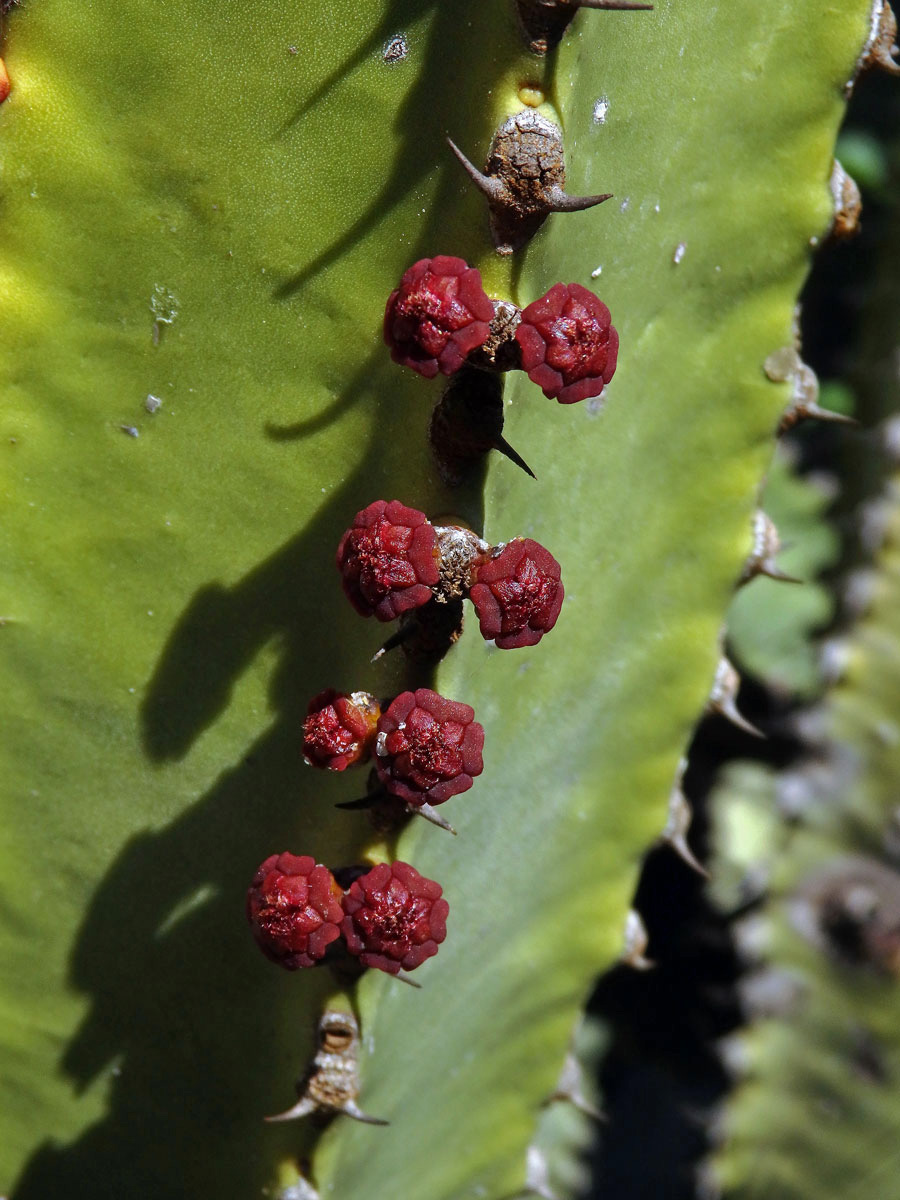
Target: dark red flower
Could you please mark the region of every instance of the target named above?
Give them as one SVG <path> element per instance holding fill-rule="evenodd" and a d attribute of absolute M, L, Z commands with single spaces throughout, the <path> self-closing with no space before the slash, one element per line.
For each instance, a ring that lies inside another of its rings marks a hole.
<path fill-rule="evenodd" d="M 436 882 L 426 879 L 407 863 L 397 861 L 390 864 L 380 864 L 354 882 L 343 897 L 344 917 L 341 928 L 348 949 L 367 967 L 374 967 L 395 975 L 402 969 L 410 971 L 436 953 L 446 934 L 446 920 L 450 907 L 442 897 L 442 888 Z"/>
<path fill-rule="evenodd" d="M 610 322 L 610 311 L 597 296 L 578 284 L 556 283 L 548 293 L 525 308 L 515 334 L 522 351 L 522 367 L 548 398 L 557 398 L 560 403 L 573 403 L 599 394 L 612 377 L 616 367 L 619 340 L 617 332 Z"/>
<path fill-rule="evenodd" d="M 407 507 L 395 500 L 390 503 L 379 499 L 357 514 L 352 527 L 343 535 L 338 548 L 336 560 L 345 593 L 358 612 L 365 616 L 375 616 L 382 621 L 389 621 L 406 611 L 426 604 L 432 597 L 432 589 L 439 581 L 435 531 L 423 512 Z"/>
<path fill-rule="evenodd" d="M 394 361 L 411 368 L 427 378 L 432 378 L 439 372 L 449 375 L 459 369 L 468 354 L 488 340 L 494 309 L 482 286 L 480 272 L 458 257 L 442 256 L 420 260 L 406 271 L 397 290 L 391 293 L 386 306 L 384 321 L 384 339 Z"/>
<path fill-rule="evenodd" d="M 286 852 L 270 856 L 258 868 L 247 894 L 246 910 L 253 934 L 263 953 L 271 960 L 290 970 L 313 966 L 323 957 L 329 944 L 339 937 L 343 912 L 341 904 L 342 892 L 328 868 L 316 864 L 312 856 L 297 856 Z"/>
<path fill-rule="evenodd" d="M 430 689 L 422 688 L 402 693 L 396 698 L 378 721 L 375 760 L 378 777 L 387 791 L 416 807 L 426 803 L 436 805 L 471 788 L 473 781 L 483 770 L 482 751 L 484 739 L 484 728 L 474 720 L 474 710 L 468 705 L 446 699 Z"/>
<path fill-rule="evenodd" d="M 308 714 L 303 726 L 303 751 L 306 762 L 313 766 L 339 771 L 370 756 L 377 721 L 381 710 L 376 698 L 367 692 L 341 693 L 327 688 L 309 703 Z"/>
<path fill-rule="evenodd" d="M 548 551 L 531 538 L 517 538 L 507 544 L 497 556 L 477 568 L 470 596 L 479 618 L 482 636 L 487 640 L 493 639 L 498 647 L 503 649 L 534 645 L 556 624 L 564 596 L 559 564 Z"/>

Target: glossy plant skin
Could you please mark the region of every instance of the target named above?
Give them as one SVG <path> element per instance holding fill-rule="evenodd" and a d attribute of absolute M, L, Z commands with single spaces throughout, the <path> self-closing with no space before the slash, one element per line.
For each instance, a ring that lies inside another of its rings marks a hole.
<path fill-rule="evenodd" d="M 431 1200 L 479 1191 L 500 1198 L 522 1186 L 527 1148 L 591 980 L 616 958 L 639 859 L 664 825 L 669 784 L 715 669 L 717 630 L 747 547 L 747 525 L 787 389 L 766 380 L 761 363 L 787 341 L 811 238 L 829 222 L 827 182 L 845 82 L 866 32 L 868 4 L 789 0 L 774 25 L 762 10 L 689 3 L 626 16 L 578 13 L 555 56 L 536 61 L 501 3 L 472 6 L 463 22 L 452 4 L 338 0 L 313 18 L 313 8 L 190 0 L 162 11 L 137 0 L 77 6 L 45 0 L 11 12 L 3 52 L 14 87 L 0 110 L 0 270 L 9 286 L 0 367 L 11 520 L 4 523 L 3 637 L 10 666 L 3 758 L 6 879 L 40 853 L 59 863 L 36 906 L 17 887 L 5 897 L 2 1057 L 17 1101 L 2 1114 L 0 1188 L 22 1199 L 103 1194 L 111 1178 L 135 1197 L 250 1195 L 296 1182 L 296 1162 L 308 1152 L 322 1193 L 387 1200 L 409 1179 Z M 585 284 L 598 266 L 624 349 L 601 414 L 587 402 L 549 412 L 523 373 L 507 380 L 505 433 L 514 445 L 542 442 L 539 484 L 503 461 L 456 492 L 439 483 L 427 453 L 430 383 L 392 363 L 380 331 L 385 299 L 411 262 L 443 252 L 480 269 L 486 290 L 526 306 L 560 280 Z M 301 847 L 319 862 L 406 861 L 444 886 L 453 930 L 428 968 L 428 997 L 372 971 L 358 985 L 365 1109 L 392 1121 L 389 1131 L 336 1121 L 325 1131 L 262 1124 L 291 1092 L 331 986 L 327 971 L 275 972 L 260 960 L 239 910 L 249 876 L 273 846 Z M 471 624 L 432 679 L 409 679 L 402 661 L 370 667 L 371 630 L 343 599 L 332 556 L 349 517 L 379 495 L 397 495 L 427 514 L 455 513 L 477 530 L 513 529 L 554 549 L 573 611 L 533 653 L 493 654 Z M 427 684 L 474 707 L 485 727 L 491 803 L 459 803 L 456 840 L 414 821 L 391 845 L 331 806 L 346 797 L 346 779 L 302 769 L 299 734 L 308 698 L 326 687 L 363 686 L 380 697 Z M 448 126 L 471 155 L 484 151 L 526 82 L 538 84 L 566 135 L 567 188 L 579 196 L 614 189 L 617 198 L 589 212 L 551 215 L 525 254 L 496 258 L 481 197 L 463 181 L 443 139 Z M 389 66 L 381 49 L 402 30 L 410 55 Z M 439 1152 L 427 1132 L 433 1111 L 450 1113 Z M 534 887 L 522 893 L 520 863 L 540 854 Z M 768 86 L 748 84 L 748 45 Z M 429 1099 L 401 1114 L 397 1091 Z M 535 697 L 543 703 L 542 740 L 532 734 Z M 544 888 L 564 870 L 579 886 Z M 472 970 L 472 931 L 487 969 Z"/>

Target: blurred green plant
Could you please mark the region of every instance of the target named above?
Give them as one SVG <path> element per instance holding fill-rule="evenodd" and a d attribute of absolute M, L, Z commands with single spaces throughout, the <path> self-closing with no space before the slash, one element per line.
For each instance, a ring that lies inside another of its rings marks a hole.
<path fill-rule="evenodd" d="M 900 524 L 894 511 L 872 612 L 853 638 L 844 679 L 823 710 L 813 710 L 804 723 L 810 742 L 806 759 L 784 776 L 748 764 L 730 769 L 714 799 L 718 832 L 715 891 L 721 904 L 745 904 L 751 891 L 765 886 L 769 901 L 744 918 L 738 932 L 750 964 L 741 989 L 751 1026 L 728 1046 L 742 1082 L 726 1109 L 718 1171 L 728 1196 L 798 1200 L 826 1195 L 895 1197 L 900 1119 L 900 1039 L 897 1028 L 897 977 L 900 970 L 900 837 L 897 806 L 898 606 Z"/>

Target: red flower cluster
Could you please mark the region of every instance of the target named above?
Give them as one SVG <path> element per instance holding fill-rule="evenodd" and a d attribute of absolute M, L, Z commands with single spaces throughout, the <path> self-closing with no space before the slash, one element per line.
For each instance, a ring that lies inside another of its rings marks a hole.
<path fill-rule="evenodd" d="M 380 969 L 395 975 L 401 970 L 412 970 L 437 952 L 446 935 L 446 923 L 449 907 L 439 884 L 422 876 L 409 864 L 399 861 L 389 864 L 380 864 L 354 882 L 343 898 L 344 917 L 341 928 L 348 950 L 359 958 L 363 965 Z"/>
<path fill-rule="evenodd" d="M 482 773 L 483 728 L 474 718 L 474 710 L 468 705 L 450 700 L 425 687 L 398 695 L 382 715 L 375 699 L 366 693 L 340 694 L 328 688 L 310 703 L 310 715 L 304 724 L 304 754 L 309 765 L 340 771 L 353 763 L 367 760 L 374 747 L 376 772 L 385 791 L 416 808 L 426 804 L 436 805 L 471 788 L 475 777 Z"/>
<path fill-rule="evenodd" d="M 387 621 L 402 612 L 425 605 L 441 587 L 444 595 L 469 595 L 479 617 L 482 635 L 503 649 L 534 645 L 555 625 L 564 597 L 559 564 L 549 552 L 533 539 L 519 538 L 491 550 L 468 530 L 430 525 L 425 514 L 396 502 L 375 501 L 356 516 L 353 527 L 344 534 L 336 555 L 344 590 L 358 611 Z M 390 543 L 390 553 L 379 549 Z M 403 526 L 389 523 L 403 519 Z"/>
<path fill-rule="evenodd" d="M 297 856 L 287 852 L 267 858 L 258 868 L 247 895 L 246 910 L 253 934 L 263 953 L 273 961 L 290 970 L 312 966 L 323 958 L 329 944 L 339 937 L 343 911 L 341 904 L 342 893 L 330 871 L 309 856 Z"/>
<path fill-rule="evenodd" d="M 384 338 L 394 361 L 411 368 L 427 378 L 433 378 L 439 371 L 448 376 L 461 367 L 467 355 L 487 341 L 494 309 L 482 286 L 480 273 L 459 257 L 437 256 L 432 259 L 421 259 L 404 273 L 398 289 L 392 292 L 387 303 L 384 320 Z"/>
<path fill-rule="evenodd" d="M 531 380 L 542 388 L 545 396 L 558 399 L 559 403 L 570 404 L 600 394 L 613 375 L 616 367 L 619 341 L 617 332 L 612 325 L 609 309 L 596 295 L 580 285 L 557 283 L 542 297 L 524 308 L 515 336 L 522 352 L 522 365 Z"/>
<path fill-rule="evenodd" d="M 397 796 L 416 808 L 424 804 L 436 805 L 472 788 L 474 778 L 483 772 L 484 728 L 474 720 L 474 710 L 468 705 L 446 699 L 430 689 L 421 688 L 403 693 L 394 700 L 378 722 L 375 764 L 379 779 L 388 793 Z"/>
<path fill-rule="evenodd" d="M 507 649 L 535 645 L 556 623 L 565 596 L 559 564 L 547 550 L 532 539 L 518 538 L 506 544 L 497 556 L 478 568 L 470 596 L 479 618 L 482 636 L 487 640 L 493 639 L 498 648 Z"/>
<path fill-rule="evenodd" d="M 297 856 L 286 852 L 268 857 L 257 870 L 247 895 L 247 915 L 256 941 L 267 958 L 290 970 L 317 965 L 329 945 L 343 935 L 348 950 L 367 967 L 375 967 L 392 974 L 413 969 L 435 954 L 445 935 L 449 907 L 438 884 L 423 877 L 407 863 L 400 861 L 376 866 L 356 880 L 344 894 L 329 870 L 309 856 Z"/>
<path fill-rule="evenodd" d="M 439 371 L 449 376 L 458 370 L 474 351 L 484 351 L 476 365 L 507 369 L 521 360 L 521 366 L 547 396 L 567 405 L 601 393 L 616 369 L 619 340 L 607 307 L 595 294 L 579 284 L 557 284 L 521 312 L 519 321 L 511 321 L 509 311 L 518 312 L 514 305 L 502 301 L 502 322 L 482 287 L 481 274 L 458 257 L 438 256 L 418 261 L 405 272 L 399 287 L 389 296 L 384 319 L 384 338 L 394 360 L 432 379 Z M 515 353 L 498 353 L 501 343 Z"/>
<path fill-rule="evenodd" d="M 364 616 L 373 616 L 382 621 L 392 620 L 404 612 L 427 603 L 439 580 L 435 530 L 423 513 L 405 506 L 398 501 L 378 500 L 357 514 L 352 527 L 343 535 L 338 548 L 336 560 L 345 593 L 357 611 Z"/>
<path fill-rule="evenodd" d="M 326 689 L 311 700 L 303 727 L 303 751 L 306 761 L 311 765 L 339 771 L 370 756 L 381 705 L 367 692 L 355 692 L 349 695 Z"/>

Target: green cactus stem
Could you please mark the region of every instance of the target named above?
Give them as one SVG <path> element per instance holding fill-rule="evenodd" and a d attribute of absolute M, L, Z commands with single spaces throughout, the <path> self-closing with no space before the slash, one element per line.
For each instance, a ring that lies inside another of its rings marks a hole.
<path fill-rule="evenodd" d="M 618 957 L 639 859 L 665 826 L 671 781 L 714 674 L 722 613 L 749 548 L 749 522 L 789 387 L 766 378 L 764 361 L 791 340 L 791 318 L 814 238 L 832 221 L 830 177 L 844 89 L 868 33 L 869 1 L 786 0 L 778 9 L 663 0 L 648 14 L 577 13 L 556 53 L 534 57 L 508 4 L 413 4 L 405 0 L 339 0 L 324 6 L 196 0 L 150 6 L 140 0 L 37 0 L 10 15 L 4 54 L 14 87 L 0 111 L 0 268 L 5 296 L 0 367 L 7 480 L 1 637 L 5 650 L 2 1030 L 0 1052 L 12 1097 L 1 1118 L 0 1189 L 27 1200 L 50 1195 L 160 1197 L 299 1194 L 302 1162 L 322 1196 L 431 1200 L 512 1194 L 524 1186 L 527 1153 L 592 979 Z M 620 365 L 603 401 L 559 407 L 518 372 L 506 385 L 504 435 L 536 469 L 537 482 L 501 459 L 457 489 L 446 487 L 428 453 L 429 414 L 442 389 L 391 363 L 379 329 L 387 296 L 408 265 L 431 254 L 458 255 L 481 269 L 488 293 L 525 306 L 558 281 L 587 285 L 609 306 L 621 338 Z M 382 1130 L 338 1117 L 321 1136 L 311 1121 L 266 1125 L 261 1118 L 290 1104 L 335 982 L 326 968 L 288 974 L 259 958 L 241 914 L 243 893 L 259 861 L 285 849 L 333 865 L 399 857 L 441 884 L 450 905 L 447 939 L 415 990 L 371 971 L 347 997 L 361 1024 L 360 1108 L 391 1122 Z M 452 512 L 481 534 L 510 529 L 549 546 L 564 568 L 567 598 L 556 629 L 535 648 L 495 652 L 469 626 L 432 678 L 387 657 L 370 666 L 378 632 L 342 602 L 333 557 L 342 529 L 371 500 L 397 498 L 436 517 Z M 391 843 L 334 803 L 351 798 L 344 780 L 305 769 L 298 742 L 307 699 L 326 687 L 396 695 L 413 682 L 473 705 L 486 729 L 484 778 L 454 814 L 455 839 L 416 821 Z M 616 195 L 594 211 L 553 213 L 524 253 L 495 256 L 486 209 L 445 144 L 448 132 L 477 159 L 503 120 L 529 106 L 563 129 L 568 191 Z"/>

